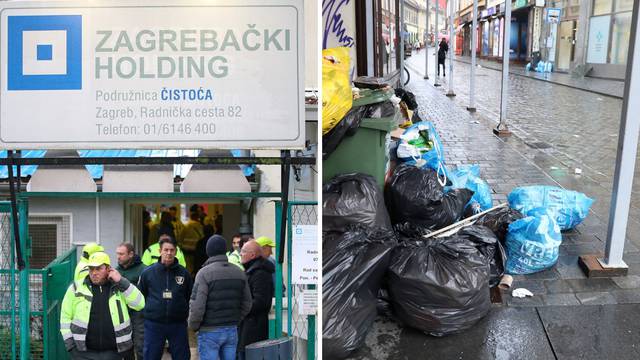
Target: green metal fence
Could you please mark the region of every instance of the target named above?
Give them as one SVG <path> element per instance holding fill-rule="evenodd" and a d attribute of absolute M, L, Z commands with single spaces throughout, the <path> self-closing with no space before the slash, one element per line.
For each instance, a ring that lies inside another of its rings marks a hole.
<path fill-rule="evenodd" d="M 30 269 L 23 271 L 17 271 L 10 209 L 10 204 L 0 201 L 0 359 L 64 359 L 68 358 L 59 330 L 59 322 L 61 303 L 67 289 L 72 280 L 77 258 L 75 247 L 58 257 L 42 269 Z M 27 201 L 18 202 L 20 226 L 21 243 L 26 259 L 30 254 L 30 243 L 28 233 Z"/>

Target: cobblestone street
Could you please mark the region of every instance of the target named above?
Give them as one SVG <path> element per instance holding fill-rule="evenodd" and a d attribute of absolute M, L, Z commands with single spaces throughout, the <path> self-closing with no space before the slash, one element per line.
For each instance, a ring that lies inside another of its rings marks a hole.
<path fill-rule="evenodd" d="M 510 73 L 509 80 L 510 84 L 507 117 L 508 126 L 515 136 L 507 142 L 517 147 L 519 152 L 533 161 L 540 170 L 555 181 L 568 188 L 584 192 L 596 200 L 593 210 L 604 223 L 604 232 L 607 224 L 615 163 L 622 100 L 604 95 Z M 483 131 L 487 131 L 499 122 L 501 72 L 491 68 L 479 67 L 476 72 L 476 112 L 470 119 L 484 124 Z M 438 88 L 430 86 L 425 90 L 424 69 L 424 49 L 405 61 L 412 74 L 409 87 L 419 92 L 429 90 L 443 95 L 448 91 L 449 77 L 440 77 L 438 81 L 444 85 Z M 450 99 L 462 113 L 467 113 L 465 109 L 469 104 L 469 75 L 470 65 L 461 61 L 454 61 L 454 91 L 456 96 Z M 640 246 L 640 183 L 635 181 L 627 236 Z M 434 84 L 434 59 L 430 58 L 429 84 Z M 582 169 L 582 175 L 574 176 L 575 168 Z M 636 167 L 636 179 L 640 173 L 640 168 Z M 611 82 L 615 85 L 623 86 L 622 82 Z"/>
<path fill-rule="evenodd" d="M 478 70 L 478 112 L 472 115 L 465 108 L 468 104 L 468 65 L 456 62 L 455 80 L 458 84 L 455 99 L 445 97 L 446 86 L 437 88 L 423 79 L 424 57 L 414 55 L 408 62 L 412 77 L 407 89 L 415 94 L 421 117 L 434 123 L 442 139 L 448 165 L 480 164 L 482 178 L 488 182 L 493 191 L 494 202 L 504 202 L 512 189 L 518 186 L 541 184 L 560 186 L 585 193 L 596 200 L 589 216 L 573 230 L 564 232 L 558 263 L 551 269 L 530 275 L 514 275 L 514 286 L 529 289 L 535 296 L 519 299 L 503 291 L 502 304 L 495 304 L 489 315 L 473 328 L 459 335 L 435 338 L 403 326 L 386 317 L 380 315 L 367 335 L 366 346 L 354 353 L 352 359 L 412 359 L 419 353 L 423 359 L 546 359 L 605 358 L 636 359 L 640 354 L 633 346 L 639 336 L 626 316 L 640 309 L 640 222 L 637 193 L 632 201 L 624 259 L 629 266 L 629 275 L 625 277 L 601 278 L 586 278 L 578 266 L 579 255 L 604 252 L 611 193 L 611 178 L 614 166 L 621 100 L 538 80 L 512 75 L 509 123 L 514 136 L 507 138 L 497 138 L 491 130 L 496 125 L 500 93 L 500 72 L 484 68 Z M 578 167 L 585 171 L 581 176 L 573 173 Z"/>

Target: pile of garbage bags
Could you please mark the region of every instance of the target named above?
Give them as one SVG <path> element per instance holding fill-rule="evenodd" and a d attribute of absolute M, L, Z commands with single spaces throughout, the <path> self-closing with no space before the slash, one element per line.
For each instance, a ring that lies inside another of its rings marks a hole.
<path fill-rule="evenodd" d="M 406 129 L 397 149 L 398 158 L 402 163 L 395 168 L 384 186 L 384 197 L 372 176 L 360 174 L 338 175 L 323 187 L 323 337 L 325 358 L 343 358 L 362 345 L 368 330 L 376 316 L 376 304 L 382 313 L 389 314 L 401 324 L 415 328 L 433 336 L 443 336 L 464 331 L 480 321 L 490 310 L 490 288 L 498 285 L 504 274 L 529 274 L 549 268 L 557 262 L 563 230 L 572 229 L 586 218 L 594 200 L 581 193 L 550 186 L 531 186 L 515 188 L 508 196 L 508 206 L 493 208 L 492 191 L 488 184 L 480 178 L 480 165 L 467 165 L 450 168 L 445 163 L 442 144 L 433 124 L 429 122 L 419 122 Z M 462 225 L 456 222 L 490 209 L 486 213 Z"/>
<path fill-rule="evenodd" d="M 512 274 L 529 274 L 550 268 L 557 262 L 561 240 L 561 230 L 569 230 L 581 223 L 587 216 L 593 200 L 581 193 L 551 186 L 528 186 L 514 189 L 508 196 L 509 206 L 527 217 L 515 221 L 509 226 L 506 241 L 508 259 L 507 264 L 507 273 Z"/>
<path fill-rule="evenodd" d="M 330 359 L 344 358 L 363 344 L 367 334 L 376 316 L 377 295 L 388 266 L 392 250 L 397 244 L 385 206 L 383 196 L 372 176 L 360 174 L 349 174 L 334 177 L 323 188 L 323 353 L 325 358 Z"/>

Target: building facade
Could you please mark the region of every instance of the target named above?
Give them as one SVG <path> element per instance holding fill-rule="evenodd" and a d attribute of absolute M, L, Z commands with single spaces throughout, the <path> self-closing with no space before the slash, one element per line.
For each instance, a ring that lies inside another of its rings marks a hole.
<path fill-rule="evenodd" d="M 510 61 L 524 64 L 536 58 L 553 63 L 554 72 L 571 72 L 582 68 L 582 73 L 587 72 L 589 76 L 618 79 L 624 79 L 628 52 L 633 0 L 513 0 L 510 28 Z M 473 47 L 479 57 L 501 61 L 504 30 L 504 0 L 478 0 L 478 42 Z M 472 47 L 471 42 L 472 0 L 460 0 L 457 9 L 457 43 L 462 48 L 457 50 L 457 54 L 470 55 Z"/>

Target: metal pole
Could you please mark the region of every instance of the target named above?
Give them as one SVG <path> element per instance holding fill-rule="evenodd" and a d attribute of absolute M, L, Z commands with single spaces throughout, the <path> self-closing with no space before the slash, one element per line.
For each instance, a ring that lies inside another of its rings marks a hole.
<path fill-rule="evenodd" d="M 440 0 L 435 0 L 435 24 L 434 31 L 435 53 L 435 65 L 436 69 L 435 70 L 436 76 L 434 79 L 434 86 L 437 87 L 442 86 L 438 83 L 439 75 L 439 69 L 438 56 L 439 42 L 438 38 L 439 34 L 438 24 L 438 20 L 439 4 Z"/>
<path fill-rule="evenodd" d="M 508 129 L 506 120 L 508 96 L 508 81 L 510 50 L 510 34 L 511 12 L 511 0 L 504 1 L 505 7 L 503 41 L 503 61 L 502 74 L 501 97 L 500 120 L 498 126 L 492 131 L 499 136 L 508 136 L 511 134 Z"/>
<path fill-rule="evenodd" d="M 428 60 L 429 56 L 428 51 L 429 29 L 429 0 L 425 0 L 426 8 L 426 27 L 425 48 L 425 72 L 424 79 L 428 80 L 429 79 L 428 74 Z"/>
<path fill-rule="evenodd" d="M 470 80 L 470 88 L 469 105 L 466 109 L 471 112 L 476 112 L 475 101 L 475 82 L 476 60 L 477 38 L 477 20 L 478 0 L 473 0 L 473 11 L 471 45 L 471 57 Z"/>
<path fill-rule="evenodd" d="M 22 248 L 22 252 L 24 259 L 24 266 L 20 272 L 20 294 L 19 298 L 20 330 L 20 359 L 30 359 L 30 342 L 31 338 L 30 327 L 30 302 L 29 261 L 30 249 L 27 226 L 28 226 L 27 203 L 22 199 L 18 204 L 19 220 L 20 224 L 18 229 L 21 238 L 20 245 Z"/>
<path fill-rule="evenodd" d="M 404 61 L 405 55 L 404 22 L 404 0 L 400 0 L 400 11 L 399 15 L 400 33 L 400 54 L 401 52 L 400 61 L 400 87 L 404 87 Z"/>
<path fill-rule="evenodd" d="M 449 12 L 450 10 L 449 19 L 449 71 L 450 75 L 449 80 L 449 89 L 446 96 L 451 97 L 456 96 L 456 95 L 453 89 L 453 64 L 455 56 L 454 52 L 455 52 L 454 48 L 455 40 L 454 24 L 455 0 L 449 0 Z"/>
<path fill-rule="evenodd" d="M 626 233 L 634 174 L 640 128 L 640 118 L 636 115 L 640 113 L 640 104 L 637 100 L 640 95 L 640 31 L 638 19 L 640 8 L 639 2 L 635 1 L 633 7 L 632 23 L 630 33 L 629 51 L 627 60 L 626 79 L 622 108 L 622 112 L 612 196 L 604 259 L 598 259 L 604 268 L 628 268 L 627 264 L 622 260 Z"/>

